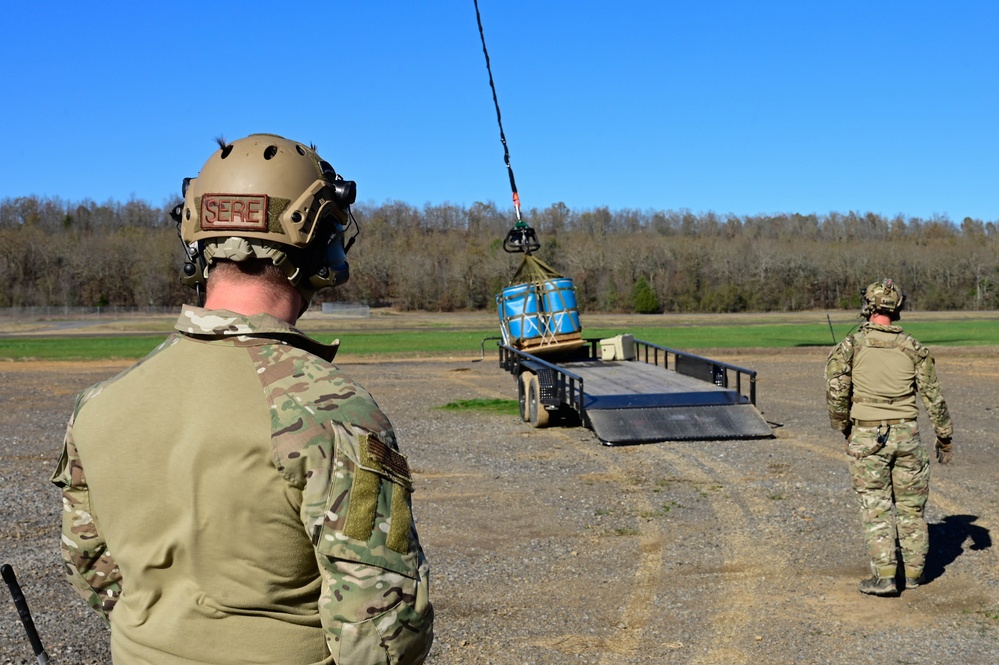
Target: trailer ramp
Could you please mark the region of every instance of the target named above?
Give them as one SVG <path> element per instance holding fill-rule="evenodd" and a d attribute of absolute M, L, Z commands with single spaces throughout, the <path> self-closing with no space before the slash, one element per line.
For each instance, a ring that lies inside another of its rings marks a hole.
<path fill-rule="evenodd" d="M 587 411 L 591 428 L 599 440 L 606 445 L 619 445 L 668 441 L 767 438 L 772 437 L 772 430 L 752 404 L 731 404 L 727 405 L 676 406 L 643 407 L 624 409 L 594 409 Z"/>
<path fill-rule="evenodd" d="M 566 363 L 564 368 L 585 378 L 586 387 L 583 404 L 588 423 L 600 441 L 607 445 L 616 445 L 665 441 L 743 439 L 772 437 L 772 430 L 750 399 L 738 390 L 706 380 L 713 373 L 700 368 L 690 374 L 682 374 L 642 362 L 605 362 L 593 360 Z M 726 384 L 723 377 L 717 382 Z"/>

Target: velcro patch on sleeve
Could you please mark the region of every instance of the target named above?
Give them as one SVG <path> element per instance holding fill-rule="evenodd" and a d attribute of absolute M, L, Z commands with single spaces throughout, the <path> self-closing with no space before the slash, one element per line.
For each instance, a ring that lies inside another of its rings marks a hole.
<path fill-rule="evenodd" d="M 356 540 L 367 541 L 371 538 L 374 527 L 379 494 L 381 489 L 381 478 L 374 472 L 365 468 L 357 468 L 354 473 L 346 521 L 343 530 L 344 535 Z"/>
<path fill-rule="evenodd" d="M 372 537 L 381 498 L 382 509 L 388 508 L 388 531 L 385 543 L 389 549 L 399 552 L 408 552 L 412 515 L 410 504 L 412 482 L 408 463 L 405 457 L 373 434 L 367 434 L 361 437 L 359 449 L 360 463 L 354 473 L 348 510 L 343 532 L 347 537 L 367 542 Z"/>

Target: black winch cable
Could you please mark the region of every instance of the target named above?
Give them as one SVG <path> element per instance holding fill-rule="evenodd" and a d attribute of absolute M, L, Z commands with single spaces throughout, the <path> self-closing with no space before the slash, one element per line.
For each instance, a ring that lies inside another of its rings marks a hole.
<path fill-rule="evenodd" d="M 513 170 L 511 165 L 509 151 L 502 124 L 502 119 L 495 86 L 491 70 L 490 60 L 485 41 L 484 32 L 478 5 L 478 0 L 474 0 L 477 21 L 482 45 L 500 132 L 500 136 L 504 151 L 504 159 L 508 172 L 517 222 L 509 231 L 503 243 L 504 250 L 511 253 L 522 252 L 529 255 L 540 248 L 540 243 L 534 230 L 521 218 L 520 201 Z"/>
<path fill-rule="evenodd" d="M 520 201 L 513 170 L 511 165 L 509 152 L 503 128 L 499 104 L 493 78 L 491 71 L 490 60 L 486 45 L 481 17 L 478 4 L 478 0 L 474 0 L 476 15 L 480 36 L 482 43 L 485 60 L 499 127 L 501 140 L 504 150 L 504 159 L 508 170 L 509 178 L 512 190 L 512 196 L 516 214 L 517 222 L 521 222 Z"/>

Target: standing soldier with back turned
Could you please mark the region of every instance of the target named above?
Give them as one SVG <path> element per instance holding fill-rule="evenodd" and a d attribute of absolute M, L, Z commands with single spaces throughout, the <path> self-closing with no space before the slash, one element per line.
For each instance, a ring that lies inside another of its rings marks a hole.
<path fill-rule="evenodd" d="M 345 180 L 309 145 L 266 134 L 256 134 L 229 144 L 223 140 L 195 179 L 184 180 L 184 203 L 174 211 L 187 256 L 184 283 L 207 287 L 204 307 L 184 306 L 173 334 L 138 364 L 80 394 L 66 434 L 64 453 L 52 480 L 63 489 L 62 552 L 71 584 L 110 625 L 111 654 L 115 664 L 413 665 L 424 662 L 434 635 L 428 571 L 412 517 L 412 476 L 389 421 L 369 394 L 330 363 L 337 348 L 311 339 L 294 327 L 316 292 L 347 280 L 345 232 L 353 223 L 354 182 Z"/>
<path fill-rule="evenodd" d="M 860 592 L 888 597 L 899 593 L 896 578 L 902 572 L 907 590 L 921 585 L 929 543 L 924 511 L 929 491 L 929 455 L 920 440 L 917 424 L 918 411 L 916 393 L 922 398 L 936 434 L 936 457 L 944 465 L 951 461 L 953 428 L 929 350 L 895 324 L 903 307 L 904 295 L 890 278 L 870 284 L 863 293 L 862 317 L 868 320 L 833 349 L 826 363 L 827 400 L 831 427 L 846 435 L 852 482 L 859 499 L 865 539 L 873 576 L 860 582 Z M 902 571 L 897 568 L 896 539 L 902 556 Z"/>

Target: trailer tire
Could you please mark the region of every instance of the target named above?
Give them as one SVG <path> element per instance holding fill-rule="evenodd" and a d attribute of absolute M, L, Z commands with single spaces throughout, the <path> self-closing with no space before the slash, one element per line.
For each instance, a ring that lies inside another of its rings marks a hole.
<path fill-rule="evenodd" d="M 518 397 L 519 411 L 522 422 L 529 422 L 528 399 L 528 384 L 531 377 L 534 376 L 533 373 L 525 371 L 519 375 L 517 382 L 518 384 Z"/>
<path fill-rule="evenodd" d="M 540 384 L 536 374 L 531 373 L 528 380 L 527 391 L 527 398 L 529 421 L 533 428 L 542 428 L 547 426 L 549 422 L 549 413 L 541 402 L 540 397 Z"/>

